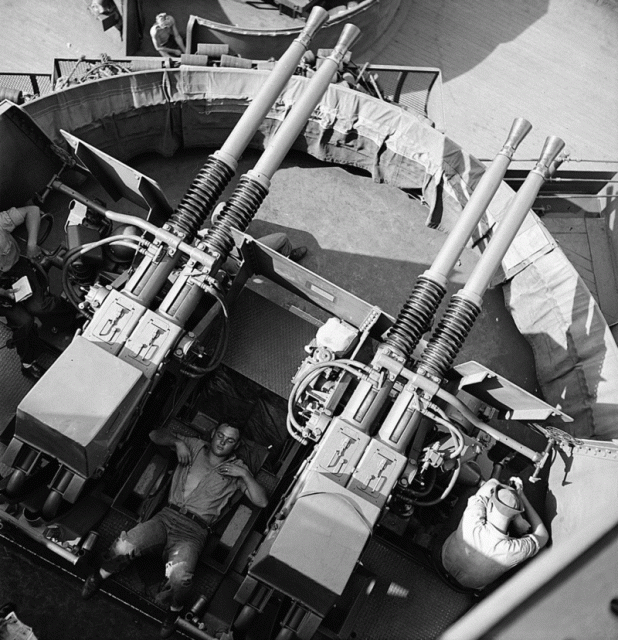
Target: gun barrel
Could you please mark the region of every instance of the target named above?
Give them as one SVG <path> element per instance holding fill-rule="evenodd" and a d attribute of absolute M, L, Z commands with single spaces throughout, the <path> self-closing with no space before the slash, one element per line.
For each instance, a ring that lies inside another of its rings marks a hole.
<path fill-rule="evenodd" d="M 423 352 L 416 367 L 419 373 L 427 374 L 439 379 L 445 376 L 462 346 L 481 310 L 482 298 L 494 274 L 512 242 L 530 209 L 543 183 L 549 176 L 552 164 L 565 144 L 560 138 L 550 137 L 546 141 L 540 158 L 535 167 L 529 174 L 505 213 L 495 233 L 463 288 L 453 295 L 445 312 Z"/>
<path fill-rule="evenodd" d="M 301 34 L 292 42 L 286 51 L 277 62 L 257 94 L 247 108 L 219 151 L 214 154 L 228 164 L 236 168 L 237 162 L 270 109 L 296 69 L 302 57 L 307 50 L 310 42 L 318 31 L 328 19 L 328 13 L 323 7 L 314 7 Z"/>
<path fill-rule="evenodd" d="M 236 170 L 238 161 L 270 109 L 296 69 L 312 38 L 328 18 L 328 13 L 322 7 L 314 7 L 303 31 L 290 45 L 268 76 L 258 92 L 241 117 L 221 148 L 210 156 L 188 189 L 168 223 L 169 227 L 174 233 L 190 243 L 211 212 L 220 196 Z M 174 257 L 168 256 L 160 263 L 148 255 L 140 268 L 133 274 L 124 290 L 126 295 L 145 305 L 149 305 L 160 290 L 178 261 L 177 253 Z"/>
<path fill-rule="evenodd" d="M 448 276 L 454 267 L 465 246 L 498 189 L 510 164 L 514 153 L 533 126 L 523 118 L 516 118 L 513 123 L 505 143 L 481 178 L 465 206 L 459 219 L 434 260 L 430 268 L 424 275 L 446 286 Z"/>
<path fill-rule="evenodd" d="M 551 135 L 546 140 L 539 159 L 534 169 L 530 171 L 525 181 L 516 194 L 510 206 L 499 224 L 495 233 L 471 274 L 461 293 L 468 297 L 476 297 L 479 301 L 488 287 L 493 276 L 534 202 L 543 183 L 549 178 L 552 166 L 558 155 L 564 147 L 564 141 L 557 137 Z"/>
<path fill-rule="evenodd" d="M 330 84 L 344 56 L 360 34 L 360 30 L 354 25 L 348 24 L 344 28 L 332 53 L 322 64 L 311 79 L 301 97 L 294 105 L 264 151 L 251 173 L 267 180 L 271 178 L 296 139 Z"/>
<path fill-rule="evenodd" d="M 412 292 L 400 311 L 395 322 L 389 331 L 385 341 L 388 346 L 406 359 L 410 357 L 423 335 L 429 327 L 446 292 L 448 277 L 480 219 L 498 189 L 517 147 L 531 129 L 530 123 L 522 118 L 517 118 L 513 123 L 507 139 L 501 150 L 481 178 L 458 220 L 429 269 L 419 276 Z"/>
<path fill-rule="evenodd" d="M 226 257 L 233 246 L 232 228 L 244 232 L 250 223 L 269 191 L 271 178 L 294 143 L 330 84 L 343 58 L 351 45 L 361 32 L 355 25 L 346 25 L 333 52 L 323 63 L 310 80 L 269 142 L 253 169 L 244 174 L 212 227 L 208 232 L 204 241 L 205 248 L 215 256 Z"/>
<path fill-rule="evenodd" d="M 213 226 L 209 229 L 203 241 L 204 250 L 214 257 L 209 269 L 216 269 L 228 255 L 234 243 L 232 229 L 245 231 L 267 194 L 270 186 L 270 179 L 291 147 L 327 89 L 343 58 L 349 47 L 361 31 L 353 25 L 346 25 L 333 52 L 307 84 L 306 88 L 294 105 L 266 148 L 255 167 L 242 176 L 234 191 L 226 203 Z M 172 319 L 176 323 L 182 325 L 193 311 L 202 295 L 198 284 L 189 282 L 189 274 L 192 267 L 187 267 L 179 277 L 158 308 L 158 314 Z"/>

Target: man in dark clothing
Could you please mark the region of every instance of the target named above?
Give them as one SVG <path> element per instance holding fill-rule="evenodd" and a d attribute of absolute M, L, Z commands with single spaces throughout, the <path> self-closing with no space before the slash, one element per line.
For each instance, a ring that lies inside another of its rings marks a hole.
<path fill-rule="evenodd" d="M 210 525 L 215 522 L 238 488 L 256 505 L 262 508 L 268 504 L 265 490 L 255 479 L 247 467 L 234 453 L 241 440 L 239 428 L 223 422 L 215 431 L 210 444 L 199 438 L 176 436 L 165 430 L 155 430 L 149 434 L 154 443 L 175 449 L 179 463 L 173 477 L 167 506 L 150 519 L 121 534 L 106 554 L 100 569 L 88 577 L 82 591 L 82 597 L 87 600 L 97 591 L 104 579 L 122 570 L 135 558 L 163 548 L 167 556 L 166 573 L 167 581 L 159 600 L 170 608 L 161 631 L 161 637 L 169 637 L 173 632 L 176 620 L 191 589 L 194 571 L 207 538 Z"/>
<path fill-rule="evenodd" d="M 45 284 L 41 282 L 40 273 L 30 260 L 40 256 L 41 250 L 37 243 L 41 214 L 40 209 L 35 206 L 26 206 L 18 208 L 13 207 L 5 211 L 0 211 L 0 314 L 6 317 L 8 325 L 13 331 L 12 341 L 22 362 L 22 374 L 35 380 L 42 376 L 45 370 L 36 360 L 42 351 L 35 320 L 35 316 L 48 321 L 60 328 L 71 326 L 75 320 L 75 313 L 70 304 L 58 297 L 50 294 Z M 24 223 L 27 230 L 27 257 L 20 256 L 19 246 L 12 234 L 12 230 Z M 21 300 L 15 301 L 19 293 L 14 286 L 22 277 L 26 278 L 32 292 Z"/>

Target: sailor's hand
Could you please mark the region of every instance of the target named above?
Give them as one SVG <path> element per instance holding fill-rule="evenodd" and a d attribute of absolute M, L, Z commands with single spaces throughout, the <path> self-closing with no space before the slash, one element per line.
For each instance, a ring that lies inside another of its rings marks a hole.
<path fill-rule="evenodd" d="M 27 248 L 27 257 L 32 259 L 36 259 L 42 256 L 42 252 L 41 248 L 37 245 L 28 245 Z"/>
<path fill-rule="evenodd" d="M 524 489 L 523 484 L 523 482 L 521 478 L 514 476 L 516 477 L 511 477 L 509 480 L 509 485 L 516 491 L 518 495 L 522 494 Z"/>
<path fill-rule="evenodd" d="M 227 476 L 238 477 L 242 477 L 246 474 L 246 470 L 238 465 L 228 462 L 224 462 L 217 466 L 217 471 L 223 475 Z"/>
<path fill-rule="evenodd" d="M 14 300 L 14 289 L 11 288 L 9 289 L 0 288 L 0 297 L 2 297 L 10 300 Z"/>
<path fill-rule="evenodd" d="M 175 447 L 178 460 L 180 465 L 186 465 L 190 463 L 191 458 L 191 454 L 189 448 L 186 443 L 180 440 L 176 440 Z"/>

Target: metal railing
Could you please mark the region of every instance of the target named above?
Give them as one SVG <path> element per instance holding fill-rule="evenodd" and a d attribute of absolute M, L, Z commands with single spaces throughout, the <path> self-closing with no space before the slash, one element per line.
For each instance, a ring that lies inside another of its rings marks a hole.
<path fill-rule="evenodd" d="M 147 57 L 141 56 L 137 57 L 117 58 L 112 59 L 104 55 L 98 58 L 54 58 L 51 80 L 53 90 L 57 91 L 81 83 L 127 73 L 165 68 L 169 63 L 169 59 L 158 57 Z"/>
<path fill-rule="evenodd" d="M 362 69 L 375 78 L 375 83 L 382 99 L 399 105 L 429 119 L 438 131 L 445 132 L 445 121 L 442 90 L 442 74 L 439 68 L 369 64 Z"/>
<path fill-rule="evenodd" d="M 4 73 L 0 73 L 0 99 L 8 99 L 17 104 L 22 104 L 27 101 L 41 96 L 50 92 L 52 88 L 51 75 L 47 74 Z"/>

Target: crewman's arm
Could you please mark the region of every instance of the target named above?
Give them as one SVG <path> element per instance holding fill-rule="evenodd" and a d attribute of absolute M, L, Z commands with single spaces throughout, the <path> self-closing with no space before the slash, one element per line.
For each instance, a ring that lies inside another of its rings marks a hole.
<path fill-rule="evenodd" d="M 183 465 L 189 464 L 191 460 L 191 453 L 187 444 L 170 432 L 163 429 L 150 431 L 149 436 L 152 442 L 161 446 L 166 446 L 175 449 L 179 463 Z"/>
<path fill-rule="evenodd" d="M 237 465 L 232 462 L 225 462 L 218 465 L 217 470 L 224 475 L 240 478 L 241 484 L 244 484 L 243 490 L 252 503 L 261 508 L 266 507 L 268 503 L 268 498 L 265 490 L 255 479 L 246 466 Z"/>
<path fill-rule="evenodd" d="M 14 292 L 12 288 L 5 289 L 0 287 L 0 298 L 4 298 L 12 301 L 15 299 Z"/>
<path fill-rule="evenodd" d="M 186 52 L 185 46 L 182 38 L 178 30 L 175 21 L 172 27 L 174 38 L 176 42 L 182 53 Z"/>
<path fill-rule="evenodd" d="M 517 492 L 524 506 L 526 516 L 531 526 L 531 530 L 528 535 L 532 535 L 535 536 L 539 545 L 539 549 L 543 548 L 547 543 L 549 539 L 549 534 L 542 520 L 523 492 L 523 490 Z"/>
<path fill-rule="evenodd" d="M 38 239 L 40 226 L 41 214 L 40 209 L 36 206 L 27 206 L 22 208 L 26 211 L 25 223 L 27 231 L 27 255 L 31 258 L 36 258 L 41 254 L 41 250 L 38 244 Z"/>

